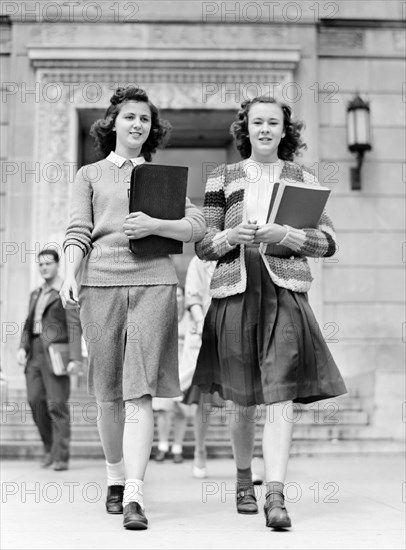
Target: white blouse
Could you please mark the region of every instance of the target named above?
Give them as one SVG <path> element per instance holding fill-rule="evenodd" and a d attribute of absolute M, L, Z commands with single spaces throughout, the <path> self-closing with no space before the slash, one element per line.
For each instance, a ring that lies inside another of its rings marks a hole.
<path fill-rule="evenodd" d="M 283 161 L 279 161 L 275 163 L 265 164 L 259 163 L 252 160 L 248 159 L 244 167 L 245 172 L 246 186 L 246 205 L 247 221 L 256 221 L 257 225 L 262 225 L 266 223 L 274 184 L 279 181 L 281 171 L 283 165 Z"/>

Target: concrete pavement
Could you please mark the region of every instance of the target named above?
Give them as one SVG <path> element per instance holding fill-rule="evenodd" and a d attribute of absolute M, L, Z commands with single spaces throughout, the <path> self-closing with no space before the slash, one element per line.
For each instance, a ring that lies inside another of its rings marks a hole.
<path fill-rule="evenodd" d="M 146 511 L 151 527 L 145 531 L 125 531 L 122 526 L 122 516 L 108 515 L 105 511 L 105 478 L 103 460 L 73 460 L 69 471 L 61 472 L 41 469 L 37 462 L 4 460 L 1 465 L 2 508 L 1 519 L 1 546 L 2 550 L 95 549 L 231 549 L 363 549 L 400 549 L 405 547 L 405 459 L 398 455 L 348 455 L 317 457 L 292 457 L 288 471 L 287 506 L 294 527 L 288 532 L 275 532 L 266 528 L 263 512 L 264 490 L 258 487 L 260 513 L 254 517 L 236 514 L 234 499 L 234 465 L 231 459 L 217 459 L 209 461 L 209 478 L 202 480 L 192 479 L 190 460 L 176 466 L 169 460 L 162 464 L 151 461 L 148 468 L 145 486 Z"/>

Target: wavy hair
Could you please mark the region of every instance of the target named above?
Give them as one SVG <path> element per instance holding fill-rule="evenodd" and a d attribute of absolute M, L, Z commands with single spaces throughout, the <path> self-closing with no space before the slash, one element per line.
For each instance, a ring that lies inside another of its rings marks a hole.
<path fill-rule="evenodd" d="M 149 99 L 147 93 L 142 89 L 136 86 L 129 85 L 125 87 L 118 87 L 110 99 L 110 105 L 107 109 L 103 119 L 99 119 L 93 123 L 90 130 L 90 134 L 94 139 L 97 152 L 104 157 L 116 149 L 116 134 L 113 130 L 116 118 L 123 104 L 129 101 L 145 102 L 149 106 L 151 113 L 151 127 L 149 135 L 147 139 L 142 146 L 141 152 L 147 162 L 151 162 L 152 156 L 158 148 L 164 148 L 170 136 L 171 126 L 169 122 L 160 118 L 159 110 Z"/>
<path fill-rule="evenodd" d="M 281 109 L 283 113 L 283 120 L 285 135 L 281 140 L 278 149 L 278 157 L 283 160 L 293 161 L 295 156 L 301 155 L 300 149 L 307 149 L 306 145 L 301 138 L 301 131 L 304 127 L 304 122 L 292 119 L 292 111 L 289 105 L 281 102 L 270 96 L 259 96 L 252 99 L 246 100 L 241 104 L 241 109 L 238 111 L 237 118 L 232 124 L 230 128 L 230 132 L 234 139 L 238 150 L 242 158 L 245 159 L 250 157 L 252 148 L 248 132 L 248 114 L 251 107 L 257 103 L 270 103 L 277 104 Z"/>

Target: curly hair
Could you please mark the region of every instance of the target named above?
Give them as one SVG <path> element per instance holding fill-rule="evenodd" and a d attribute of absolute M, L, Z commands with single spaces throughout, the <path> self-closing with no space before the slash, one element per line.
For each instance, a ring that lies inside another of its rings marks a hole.
<path fill-rule="evenodd" d="M 270 103 L 277 104 L 281 109 L 283 113 L 283 120 L 285 135 L 281 140 L 278 147 L 278 157 L 283 160 L 293 161 L 294 157 L 301 154 L 299 150 L 308 148 L 301 138 L 301 131 L 304 127 L 304 122 L 292 119 L 292 112 L 290 106 L 277 100 L 273 97 L 269 96 L 259 96 L 252 99 L 245 100 L 241 105 L 241 109 L 238 111 L 237 118 L 232 124 L 230 128 L 230 132 L 234 139 L 238 150 L 242 158 L 245 159 L 250 157 L 252 148 L 248 132 L 248 114 L 251 107 L 257 103 Z"/>
<path fill-rule="evenodd" d="M 129 85 L 125 87 L 118 87 L 110 99 L 110 105 L 107 109 L 103 119 L 99 119 L 92 124 L 90 131 L 90 135 L 94 138 L 97 152 L 103 157 L 107 156 L 110 152 L 115 150 L 116 144 L 116 134 L 113 130 L 116 118 L 119 113 L 122 106 L 125 102 L 132 101 L 148 103 L 151 113 L 151 129 L 148 137 L 142 146 L 141 152 L 147 162 L 151 162 L 153 153 L 159 148 L 163 148 L 166 144 L 170 136 L 171 126 L 169 122 L 160 118 L 159 110 L 149 99 L 147 93 L 142 89 L 136 86 Z"/>

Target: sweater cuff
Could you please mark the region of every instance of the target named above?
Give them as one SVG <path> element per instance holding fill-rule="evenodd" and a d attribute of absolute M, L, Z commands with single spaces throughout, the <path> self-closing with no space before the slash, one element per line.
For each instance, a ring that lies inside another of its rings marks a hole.
<path fill-rule="evenodd" d="M 74 238 L 68 238 L 63 244 L 63 248 L 64 252 L 66 252 L 66 248 L 71 245 L 76 246 L 81 249 L 82 252 L 84 257 L 86 256 L 89 251 L 85 245 L 80 241 Z"/>
<path fill-rule="evenodd" d="M 186 217 L 182 219 L 186 221 L 191 225 L 192 233 L 190 239 L 186 241 L 183 241 L 186 243 L 199 241 L 204 235 L 205 234 L 201 235 L 201 225 L 198 221 L 191 217 Z"/>
<path fill-rule="evenodd" d="M 192 299 L 189 303 L 189 300 L 186 304 L 185 302 L 185 308 L 189 311 L 193 306 L 197 305 L 201 307 L 202 307 L 201 301 L 198 300 L 198 298 L 194 298 L 196 299 Z"/>
<path fill-rule="evenodd" d="M 216 234 L 212 241 L 214 249 L 219 256 L 222 256 L 231 251 L 235 249 L 237 245 L 231 245 L 228 240 L 228 233 L 230 229 L 225 230 L 220 232 Z"/>
<path fill-rule="evenodd" d="M 305 232 L 303 230 L 294 228 L 287 225 L 283 225 L 287 230 L 285 237 L 281 241 L 276 244 L 282 245 L 292 249 L 294 251 L 299 251 L 305 242 L 306 236 Z"/>

